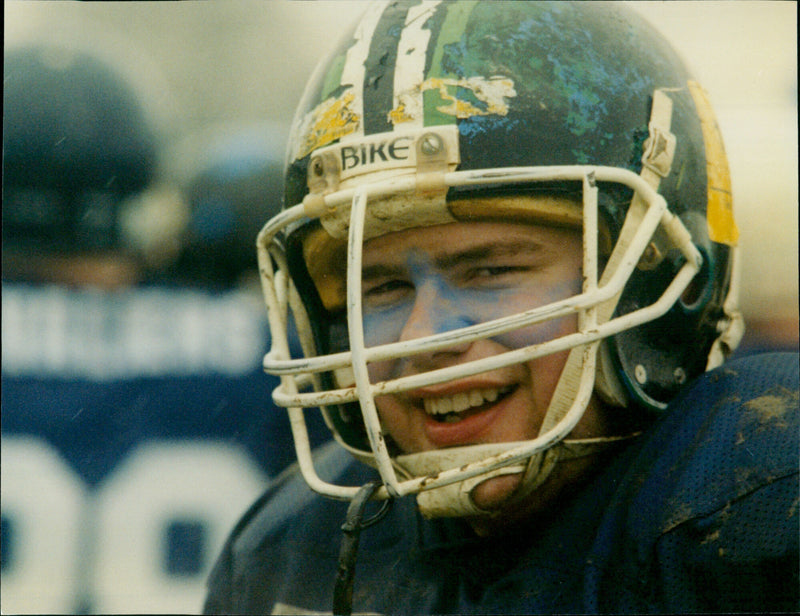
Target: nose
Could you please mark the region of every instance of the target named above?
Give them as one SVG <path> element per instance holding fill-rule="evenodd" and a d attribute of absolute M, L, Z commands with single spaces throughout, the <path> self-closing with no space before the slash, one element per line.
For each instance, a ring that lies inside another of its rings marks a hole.
<path fill-rule="evenodd" d="M 418 287 L 414 303 L 411 311 L 401 330 L 399 340 L 404 341 L 412 340 L 451 331 L 470 326 L 476 322 L 467 315 L 463 302 L 452 297 L 432 283 Z M 442 356 L 451 356 L 465 353 L 470 346 L 471 342 L 455 343 L 447 348 L 422 355 L 430 359 Z"/>

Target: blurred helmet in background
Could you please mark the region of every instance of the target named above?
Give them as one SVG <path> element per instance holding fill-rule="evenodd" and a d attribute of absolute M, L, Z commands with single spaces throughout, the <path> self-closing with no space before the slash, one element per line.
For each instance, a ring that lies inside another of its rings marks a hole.
<path fill-rule="evenodd" d="M 120 223 L 121 211 L 126 199 L 144 190 L 154 178 L 157 166 L 157 146 L 154 132 L 148 122 L 144 108 L 129 84 L 112 68 L 90 54 L 43 46 L 30 46 L 10 50 L 4 56 L 3 161 L 3 183 L 2 234 L 4 250 L 69 254 L 117 250 L 125 245 Z"/>
<path fill-rule="evenodd" d="M 216 131 L 212 137 L 203 139 L 199 147 L 203 150 L 202 159 L 186 184 L 184 191 L 189 208 L 189 217 L 179 257 L 170 270 L 169 277 L 178 282 L 209 287 L 226 288 L 234 285 L 250 273 L 254 278 L 257 273 L 255 240 L 264 221 L 276 214 L 281 207 L 284 135 L 271 125 L 256 125 Z"/>

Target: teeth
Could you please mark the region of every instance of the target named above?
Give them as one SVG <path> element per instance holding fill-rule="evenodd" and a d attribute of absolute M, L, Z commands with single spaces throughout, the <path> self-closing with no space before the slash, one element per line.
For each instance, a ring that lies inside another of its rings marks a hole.
<path fill-rule="evenodd" d="M 460 413 L 471 408 L 477 407 L 489 402 L 494 402 L 502 395 L 513 389 L 510 387 L 500 389 L 496 388 L 479 389 L 458 393 L 451 396 L 445 396 L 434 398 L 424 398 L 423 401 L 425 410 L 428 414 L 435 415 L 443 415 Z M 447 420 L 456 421 L 458 418 L 454 415 Z"/>

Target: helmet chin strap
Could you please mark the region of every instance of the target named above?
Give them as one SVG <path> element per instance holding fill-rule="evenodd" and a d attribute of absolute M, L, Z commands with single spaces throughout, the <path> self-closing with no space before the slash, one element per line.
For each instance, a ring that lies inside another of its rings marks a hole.
<path fill-rule="evenodd" d="M 503 467 L 441 487 L 420 492 L 417 496 L 418 507 L 423 515 L 428 518 L 443 517 L 459 517 L 491 514 L 492 513 L 480 508 L 472 500 L 471 493 L 476 486 L 488 479 L 504 475 L 524 473 L 528 465 L 524 462 Z M 488 457 L 500 454 L 522 444 L 521 442 L 511 443 L 506 442 L 450 448 L 403 455 L 397 457 L 395 461 L 399 471 L 409 476 L 417 476 L 434 475 L 449 468 L 453 468 L 480 461 Z"/>
<path fill-rule="evenodd" d="M 420 492 L 417 497 L 418 507 L 425 517 L 499 516 L 505 506 L 524 500 L 548 479 L 559 461 L 588 456 L 599 452 L 627 437 L 598 437 L 588 439 L 559 441 L 546 450 L 535 452 L 525 459 L 448 485 Z M 591 371 L 593 383 L 596 351 L 584 345 L 571 350 L 539 432 L 540 436 L 557 426 L 574 407 L 582 405 L 581 414 L 585 411 L 591 396 L 591 389 L 587 392 L 581 385 L 585 378 L 584 371 Z M 503 442 L 442 449 L 398 456 L 394 461 L 400 473 L 409 476 L 434 476 L 444 470 L 461 467 L 520 447 L 525 442 Z M 476 487 L 487 480 L 506 475 L 522 475 L 520 484 L 501 508 L 489 510 L 479 507 L 474 501 L 472 494 Z"/>
<path fill-rule="evenodd" d="M 550 476 L 558 462 L 592 455 L 611 447 L 634 435 L 624 436 L 564 440 L 547 450 L 534 454 L 525 461 L 507 466 L 441 487 L 420 492 L 417 496 L 418 508 L 425 518 L 479 516 L 497 517 L 502 514 L 507 506 L 524 500 L 544 483 Z M 399 456 L 394 460 L 400 473 L 411 475 L 432 475 L 445 469 L 482 460 L 489 456 L 499 454 L 522 445 L 522 441 L 511 443 L 497 443 L 453 448 Z M 474 489 L 485 481 L 507 475 L 522 475 L 520 485 L 498 509 L 482 509 L 474 502 L 472 494 Z"/>

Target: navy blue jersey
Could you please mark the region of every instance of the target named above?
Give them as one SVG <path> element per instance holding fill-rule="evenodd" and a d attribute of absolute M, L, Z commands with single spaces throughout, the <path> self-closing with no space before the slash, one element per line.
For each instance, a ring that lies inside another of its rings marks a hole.
<path fill-rule="evenodd" d="M 643 436 L 616 455 L 609 464 L 545 515 L 533 518 L 506 537 L 477 538 L 464 521 L 456 519 L 425 520 L 417 512 L 413 498 L 399 499 L 384 520 L 361 533 L 353 597 L 353 613 L 413 614 L 432 613 L 532 613 L 797 611 L 798 595 L 798 355 L 769 354 L 740 359 L 700 377 Z M 296 472 L 287 471 L 237 524 L 211 575 L 206 613 L 275 613 L 330 612 L 343 521 L 348 504 L 312 495 Z M 347 454 L 331 445 L 318 452 L 324 476 L 357 486 L 374 477 L 374 472 L 348 459 Z"/>

